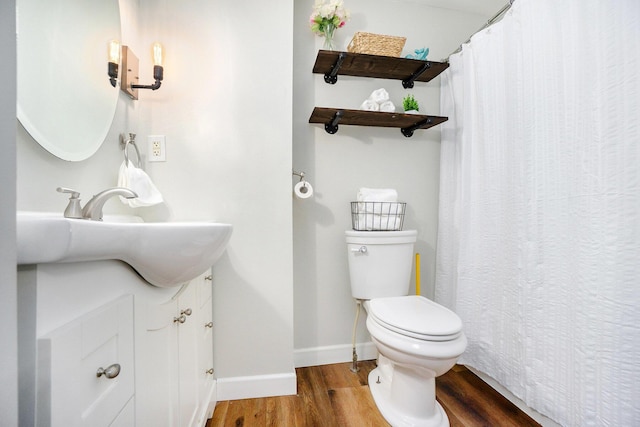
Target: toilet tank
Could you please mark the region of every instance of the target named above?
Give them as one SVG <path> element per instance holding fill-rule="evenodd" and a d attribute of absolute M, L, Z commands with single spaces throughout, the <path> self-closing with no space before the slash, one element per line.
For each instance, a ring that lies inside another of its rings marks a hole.
<path fill-rule="evenodd" d="M 413 261 L 414 245 L 417 235 L 417 230 L 408 230 L 404 231 L 345 231 L 351 288 L 353 297 L 357 299 L 370 299 L 384 297 L 408 295 Z"/>

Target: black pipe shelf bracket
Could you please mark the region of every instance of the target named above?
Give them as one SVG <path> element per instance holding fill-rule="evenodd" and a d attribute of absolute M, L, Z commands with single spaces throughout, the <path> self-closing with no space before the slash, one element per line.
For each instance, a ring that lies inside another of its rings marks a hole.
<path fill-rule="evenodd" d="M 325 124 L 325 131 L 330 134 L 334 134 L 337 133 L 338 129 L 338 124 L 344 115 L 344 110 L 337 110 L 334 115 L 333 120 L 332 118 L 331 122 Z"/>
<path fill-rule="evenodd" d="M 431 68 L 431 62 L 427 61 L 416 71 L 409 77 L 405 79 L 402 80 L 402 84 L 403 88 L 408 89 L 413 88 L 415 80 L 421 76 L 424 72 Z"/>
<path fill-rule="evenodd" d="M 336 61 L 332 66 L 329 73 L 324 74 L 324 79 L 326 83 L 331 84 L 335 84 L 339 78 L 337 76 L 341 66 L 347 56 L 346 52 L 340 52 Z"/>
<path fill-rule="evenodd" d="M 409 137 L 413 136 L 414 132 L 414 131 L 432 123 L 432 118 L 430 117 L 428 118 L 423 120 L 411 126 L 403 128 L 401 128 L 401 132 L 405 137 Z"/>

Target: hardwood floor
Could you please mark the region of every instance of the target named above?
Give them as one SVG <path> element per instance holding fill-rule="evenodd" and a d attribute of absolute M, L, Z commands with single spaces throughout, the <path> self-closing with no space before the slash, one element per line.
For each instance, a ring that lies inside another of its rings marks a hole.
<path fill-rule="evenodd" d="M 390 426 L 380 414 L 369 392 L 367 380 L 368 373 L 375 368 L 375 361 L 360 361 L 360 371 L 355 374 L 350 371 L 351 362 L 296 369 L 297 379 L 297 395 L 217 402 L 213 417 L 205 427 L 251 426 L 304 427 L 318 426 L 371 427 Z M 463 366 L 457 364 L 452 370 L 437 379 L 436 392 L 437 398 L 449 416 L 451 427 L 502 426 L 524 427 L 540 425 Z"/>

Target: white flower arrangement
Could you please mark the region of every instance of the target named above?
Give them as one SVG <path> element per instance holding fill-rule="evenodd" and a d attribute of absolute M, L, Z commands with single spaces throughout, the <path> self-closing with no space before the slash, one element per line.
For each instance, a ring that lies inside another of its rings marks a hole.
<path fill-rule="evenodd" d="M 332 34 L 335 29 L 343 27 L 350 18 L 350 14 L 348 10 L 344 8 L 344 2 L 341 0 L 316 0 L 310 18 L 310 29 L 316 34 L 323 37 L 327 34 Z"/>

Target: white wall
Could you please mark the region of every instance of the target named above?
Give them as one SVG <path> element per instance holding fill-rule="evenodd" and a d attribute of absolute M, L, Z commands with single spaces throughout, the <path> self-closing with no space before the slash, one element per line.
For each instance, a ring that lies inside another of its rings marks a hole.
<path fill-rule="evenodd" d="M 438 127 L 416 131 L 411 139 L 404 137 L 399 129 L 340 126 L 337 134 L 329 136 L 321 125 L 309 125 L 308 120 L 314 106 L 356 108 L 376 89 L 385 87 L 399 112 L 402 107 L 402 98 L 411 92 L 419 102 L 421 113 L 439 115 L 439 77 L 428 83 L 417 82 L 412 90 L 404 90 L 400 81 L 339 76 L 336 85 L 325 84 L 323 76 L 310 72 L 323 39 L 310 32 L 307 22 L 314 0 L 296 1 L 294 64 L 294 168 L 305 172 L 315 191 L 314 199 L 294 200 L 294 261 L 296 366 L 350 360 L 352 327 L 355 314 L 355 305 L 350 292 L 344 230 L 351 229 L 350 204 L 360 187 L 395 188 L 407 207 L 404 229 L 418 229 L 416 249 L 421 255 L 421 295 L 433 297 L 438 205 L 440 131 Z M 403 55 L 425 46 L 430 48 L 428 59 L 439 61 L 453 51 L 487 20 L 487 16 L 432 7 L 422 3 L 382 0 L 349 0 L 346 4 L 353 17 L 343 28 L 336 30 L 337 50 L 344 50 L 356 31 L 407 37 Z M 358 342 L 370 341 L 362 317 L 358 329 Z M 369 347 L 364 347 L 360 357 L 370 356 Z M 412 280 L 412 293 L 416 287 Z"/>
<path fill-rule="evenodd" d="M 15 149 L 16 83 L 15 10 L 15 0 L 0 2 L 0 55 L 3 59 L 0 63 L 0 80 L 5 86 L 0 97 L 0 149 L 2 153 L 0 157 L 0 198 L 2 202 L 0 206 L 0 254 L 0 322 L 3 326 L 0 335 L 2 350 L 0 354 L 0 410 L 3 426 L 18 426 L 18 386 L 17 363 L 18 358 L 17 337 L 17 305 L 16 279 L 15 208 L 16 201 L 15 190 Z"/>
<path fill-rule="evenodd" d="M 157 93 L 146 93 L 141 100 L 143 134 L 165 134 L 167 139 L 167 162 L 150 164 L 148 169 L 158 186 L 166 195 L 175 217 L 186 219 L 212 219 L 233 224 L 234 230 L 226 255 L 214 269 L 214 356 L 217 377 L 230 379 L 248 376 L 273 375 L 289 375 L 290 387 L 282 393 L 295 393 L 295 376 L 293 368 L 293 300 L 290 174 L 292 143 L 292 0 L 252 2 L 251 6 L 231 0 L 213 2 L 156 0 L 140 2 L 142 29 L 147 46 L 156 38 L 164 43 L 168 55 L 163 86 Z M 263 22 L 274 22 L 266 33 Z M 271 394 L 267 391 L 248 390 L 257 394 Z M 229 397 L 219 385 L 223 398 Z"/>

